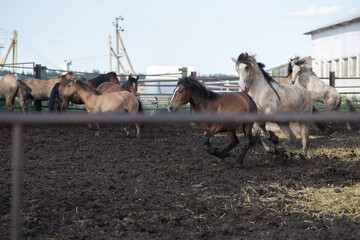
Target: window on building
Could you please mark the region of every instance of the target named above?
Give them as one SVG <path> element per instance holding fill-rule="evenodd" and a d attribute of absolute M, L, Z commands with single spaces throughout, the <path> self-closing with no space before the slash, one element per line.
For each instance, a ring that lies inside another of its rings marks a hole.
<path fill-rule="evenodd" d="M 348 58 L 344 58 L 342 61 L 342 76 L 344 77 L 348 77 L 349 75 L 349 62 Z"/>
<path fill-rule="evenodd" d="M 324 62 L 321 62 L 320 65 L 320 75 L 321 77 L 325 77 L 324 74 L 324 66 L 325 68 L 324 64 L 325 66 Z"/>
<path fill-rule="evenodd" d="M 350 77 L 355 77 L 356 75 L 356 65 L 357 67 L 356 62 L 356 57 L 351 57 L 350 60 Z"/>
<path fill-rule="evenodd" d="M 332 61 L 328 61 L 326 65 L 326 71 L 325 69 L 326 73 L 325 71 L 325 77 L 329 77 L 329 72 L 332 71 Z"/>

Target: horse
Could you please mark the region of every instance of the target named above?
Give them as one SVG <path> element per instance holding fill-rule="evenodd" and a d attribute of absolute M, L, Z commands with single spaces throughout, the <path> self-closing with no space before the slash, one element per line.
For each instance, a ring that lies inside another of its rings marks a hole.
<path fill-rule="evenodd" d="M 84 104 L 84 103 L 78 94 L 74 94 L 73 96 L 64 98 L 61 99 L 59 96 L 65 89 L 67 86 L 72 80 L 73 79 L 69 80 L 64 80 L 60 82 L 54 86 L 51 92 L 49 103 L 49 109 L 50 111 L 54 111 L 57 105 L 58 106 L 63 106 L 61 107 L 57 107 L 58 110 L 66 111 L 67 108 L 70 101 L 75 104 Z M 115 72 L 108 72 L 110 73 L 100 75 L 92 79 L 86 80 L 86 84 L 95 89 L 100 85 L 105 82 L 110 82 L 119 84 L 120 83 Z"/>
<path fill-rule="evenodd" d="M 334 111 L 339 109 L 341 102 L 341 97 L 338 91 L 334 87 L 330 86 L 319 79 L 316 74 L 312 70 L 312 69 L 305 66 L 305 60 L 301 60 L 298 56 L 297 58 L 293 59 L 289 62 L 289 68 L 288 70 L 291 75 L 292 73 L 292 84 L 296 82 L 305 88 L 308 92 L 313 100 L 323 103 L 326 111 Z"/>
<path fill-rule="evenodd" d="M 26 109 L 25 108 L 24 95 L 25 95 L 29 94 L 30 90 L 27 85 L 24 84 L 19 78 L 14 75 L 9 74 L 0 77 L 0 100 L 5 100 L 7 105 L 8 111 L 13 111 L 13 107 L 15 99 L 15 97 L 19 97 L 20 106 L 23 113 Z"/>
<path fill-rule="evenodd" d="M 112 113 L 119 112 L 123 113 L 127 111 L 131 114 L 136 114 L 139 109 L 139 104 L 137 99 L 134 95 L 127 91 L 107 93 L 102 93 L 91 87 L 84 82 L 78 80 L 74 80 L 69 83 L 65 89 L 60 95 L 61 98 L 71 97 L 73 95 L 78 94 L 84 103 L 89 114 L 104 113 Z M 96 125 L 95 136 L 99 136 L 99 127 L 97 123 Z M 137 123 L 136 127 L 137 129 L 137 137 L 141 136 L 140 135 L 140 127 Z"/>
<path fill-rule="evenodd" d="M 136 78 L 131 75 L 133 74 L 130 74 L 127 81 L 121 85 L 113 82 L 105 82 L 99 85 L 96 89 L 101 92 L 110 92 L 127 91 L 133 94 L 135 96 L 138 90 L 138 82 L 139 76 L 136 77 Z"/>
<path fill-rule="evenodd" d="M 176 112 L 179 108 L 189 102 L 195 113 L 239 113 L 257 113 L 257 107 L 255 103 L 249 95 L 243 92 L 229 93 L 225 93 L 219 94 L 209 90 L 203 85 L 195 79 L 191 77 L 180 78 L 174 91 L 168 107 L 168 112 Z M 257 142 L 257 136 L 252 134 L 253 123 L 200 123 L 199 126 L 204 132 L 204 143 L 205 149 L 208 153 L 217 157 L 222 161 L 227 157 L 230 156 L 230 152 L 239 142 L 238 138 L 236 135 L 236 129 L 242 126 L 245 138 L 245 144 L 235 164 L 235 167 L 239 167 L 243 164 L 243 160 L 247 152 Z M 218 150 L 217 148 L 213 147 L 210 141 L 213 136 L 220 132 L 228 132 L 231 142 L 224 150 Z"/>
<path fill-rule="evenodd" d="M 297 83 L 290 85 L 277 83 L 264 69 L 265 64 L 256 62 L 255 57 L 246 53 L 241 53 L 237 59 L 233 58 L 232 59 L 235 63 L 235 68 L 239 75 L 239 83 L 241 90 L 248 93 L 254 100 L 260 112 L 269 113 L 292 112 L 312 113 L 314 110 L 312 99 L 306 89 Z M 308 123 L 301 123 L 300 126 L 302 142 L 302 153 L 304 157 L 306 157 L 309 146 Z M 295 141 L 296 137 L 290 127 L 289 123 L 277 123 L 280 128 L 284 133 L 286 137 L 285 145 L 288 145 Z M 265 122 L 259 125 L 268 139 L 272 136 L 270 134 L 265 127 Z"/>
<path fill-rule="evenodd" d="M 70 80 L 74 78 L 74 73 L 72 72 L 68 72 L 67 74 L 59 76 L 53 79 L 49 80 L 44 80 L 33 78 L 25 79 L 21 81 L 28 86 L 30 88 L 31 92 L 28 94 L 23 94 L 24 96 L 26 95 L 26 99 L 23 101 L 26 101 L 26 110 L 29 110 L 30 105 L 33 100 L 39 102 L 40 102 L 40 107 L 37 106 L 37 110 L 41 110 L 41 101 L 48 100 L 50 99 L 50 95 L 55 84 L 65 79 Z"/>

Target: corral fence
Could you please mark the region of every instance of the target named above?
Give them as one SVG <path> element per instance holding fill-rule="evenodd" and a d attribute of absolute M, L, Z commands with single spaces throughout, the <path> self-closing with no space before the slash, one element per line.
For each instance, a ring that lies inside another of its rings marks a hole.
<path fill-rule="evenodd" d="M 215 114 L 152 114 L 126 115 L 113 114 L 101 115 L 88 115 L 77 112 L 73 114 L 40 113 L 30 113 L 26 114 L 16 113 L 0 113 L 0 125 L 12 126 L 12 158 L 11 163 L 12 167 L 11 202 L 11 239 L 21 239 L 22 234 L 21 219 L 22 193 L 22 182 L 23 176 L 22 167 L 24 155 L 23 132 L 24 126 L 44 124 L 84 124 L 84 122 L 125 124 L 134 123 L 170 124 L 177 123 L 224 123 L 269 122 L 291 122 L 295 121 L 304 122 L 327 122 L 330 120 L 339 122 L 360 123 L 360 114 L 342 113 L 343 112 L 318 114 L 314 115 L 310 114 L 291 113 L 285 114 L 223 114 L 219 115 Z M 196 78 L 204 83 L 207 88 L 217 92 L 224 92 L 239 91 L 238 81 L 238 77 L 202 77 L 200 76 Z M 144 103 L 145 107 L 151 110 L 160 110 L 166 107 L 171 96 L 171 93 L 163 94 L 150 94 L 140 91 L 138 96 Z M 18 66 L 18 69 L 33 69 L 34 75 L 28 74 L 18 73 L 20 78 L 31 77 L 46 79 L 53 77 L 51 74 L 58 74 L 64 71 L 56 70 L 52 70 L 33 63 L 25 63 L 29 66 Z M 146 75 L 139 75 L 143 78 L 139 82 L 140 88 L 147 88 L 167 86 L 175 88 L 174 79 L 159 79 L 151 80 L 156 85 L 152 85 L 149 80 L 143 79 Z M 360 92 L 352 91 L 352 88 L 348 88 L 350 94 L 360 94 Z M 78 74 L 96 75 L 96 73 L 83 73 L 75 72 Z M 120 80 L 125 81 L 126 75 L 120 75 Z M 335 84 L 335 79 L 330 78 L 329 82 Z M 285 78 L 274 76 L 274 79 Z M 196 77 L 196 72 L 191 74 Z M 336 76 L 332 73 L 330 76 Z"/>
<path fill-rule="evenodd" d="M 140 123 L 152 123 L 154 124 L 175 123 L 232 123 L 263 122 L 267 121 L 272 122 L 289 122 L 293 121 L 306 122 L 325 122 L 329 120 L 340 122 L 360 123 L 360 114 L 353 114 L 337 112 L 338 113 L 310 114 L 293 113 L 283 114 L 196 114 L 152 114 L 154 115 L 144 114 L 133 115 L 125 114 L 103 114 L 91 115 L 78 113 L 74 114 L 38 113 L 30 113 L 26 114 L 18 113 L 0 113 L 0 125 L 12 125 L 12 158 L 11 163 L 12 169 L 11 200 L 11 239 L 22 239 L 22 228 L 21 224 L 22 220 L 21 214 L 22 198 L 22 182 L 23 176 L 22 167 L 24 155 L 23 130 L 24 126 L 29 125 L 54 124 L 84 124 L 84 122 L 101 123 L 115 123 L 119 124 Z"/>
<path fill-rule="evenodd" d="M 231 92 L 240 91 L 238 83 L 239 76 L 197 76 L 196 72 L 187 73 L 187 68 L 180 68 L 179 72 L 153 75 L 146 75 L 140 74 L 140 78 L 138 82 L 139 86 L 139 90 L 137 96 L 143 104 L 145 111 L 165 111 L 172 94 L 172 89 L 176 88 L 177 77 L 190 75 L 197 78 L 201 82 L 209 89 L 216 92 Z M 20 79 L 33 78 L 33 77 L 46 80 L 54 78 L 67 71 L 55 69 L 48 69 L 47 67 L 31 62 L 17 64 L 17 74 Z M 336 88 L 342 95 L 349 96 L 360 96 L 360 78 L 351 77 L 345 78 L 336 77 L 334 72 L 329 72 L 329 78 L 319 78 L 323 81 Z M 77 76 L 83 76 L 87 79 L 91 79 L 101 74 L 96 72 L 91 73 L 74 71 Z M 34 109 L 41 111 L 41 106 L 47 107 L 47 102 L 40 103 L 36 100 L 35 103 Z M 85 106 L 70 105 L 70 110 L 85 110 Z M 7 74 L 6 69 L 13 69 L 13 64 L 4 64 L 4 70 L 1 75 Z M 122 83 L 127 80 L 127 75 L 117 75 Z M 279 82 L 285 78 L 285 76 L 273 76 L 274 79 Z M 358 108 L 358 104 L 354 102 L 354 106 Z M 160 89 L 155 93 L 153 89 Z M 167 89 L 167 91 L 161 91 L 161 89 Z M 152 79 L 146 79 L 150 76 Z M 24 72 L 28 70 L 28 74 Z"/>

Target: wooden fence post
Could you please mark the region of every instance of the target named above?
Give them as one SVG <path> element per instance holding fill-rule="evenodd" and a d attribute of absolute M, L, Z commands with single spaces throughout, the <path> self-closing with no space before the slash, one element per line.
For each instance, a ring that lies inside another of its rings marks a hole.
<path fill-rule="evenodd" d="M 329 76 L 329 85 L 335 88 L 335 83 L 336 77 L 335 76 L 335 72 L 331 71 L 329 74 L 330 78 Z"/>
<path fill-rule="evenodd" d="M 42 69 L 41 64 L 36 64 L 34 68 L 35 78 L 40 79 L 41 79 L 42 71 Z M 38 112 L 41 112 L 42 110 L 42 104 L 41 100 L 38 100 L 34 99 L 35 110 Z"/>

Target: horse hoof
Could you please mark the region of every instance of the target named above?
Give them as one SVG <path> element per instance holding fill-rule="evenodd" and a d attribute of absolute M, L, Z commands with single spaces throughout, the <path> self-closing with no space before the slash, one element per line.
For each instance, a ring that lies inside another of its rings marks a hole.
<path fill-rule="evenodd" d="M 96 131 L 95 133 L 95 137 L 99 137 L 99 131 Z"/>

